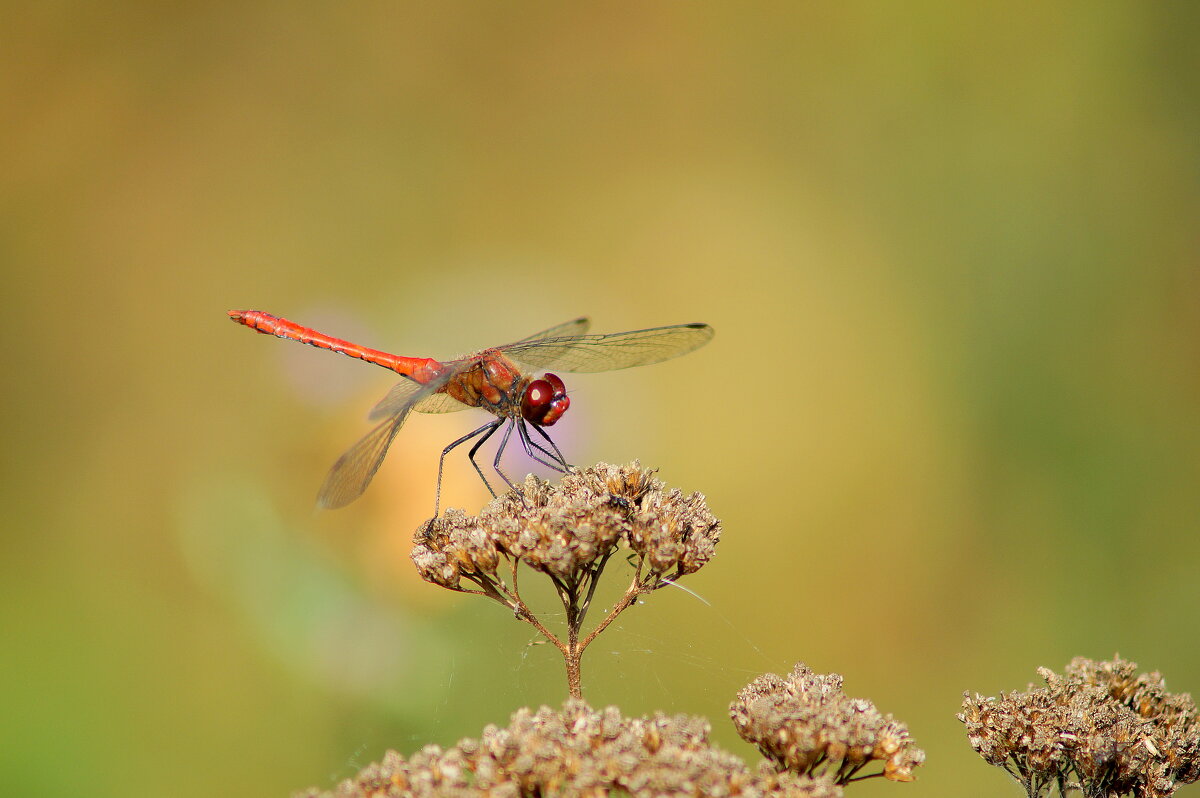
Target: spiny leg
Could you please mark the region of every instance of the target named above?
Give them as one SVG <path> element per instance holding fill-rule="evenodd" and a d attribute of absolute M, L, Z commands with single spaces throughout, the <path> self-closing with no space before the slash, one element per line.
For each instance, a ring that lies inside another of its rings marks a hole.
<path fill-rule="evenodd" d="M 500 461 L 512 432 L 514 424 L 510 424 L 507 428 L 498 447 L 493 463 L 494 468 L 511 490 L 517 491 L 515 484 L 510 480 L 500 467 Z M 479 447 L 474 447 L 472 453 Z M 521 499 L 524 501 L 523 494 Z"/>
<path fill-rule="evenodd" d="M 507 419 L 501 417 L 485 426 L 490 428 L 472 447 L 468 454 L 468 458 L 489 491 L 490 494 L 494 499 L 497 495 L 475 459 L 475 455 L 481 447 Z"/>
<path fill-rule="evenodd" d="M 460 445 L 480 434 L 485 433 L 472 449 L 469 456 L 478 473 L 494 497 L 495 495 L 483 474 L 473 459 L 474 454 L 482 443 L 490 437 L 504 420 L 500 418 L 483 425 L 456 440 L 443 449 L 439 461 L 439 466 L 435 498 L 435 506 L 434 519 L 438 516 L 440 508 L 440 495 L 444 466 L 444 460 L 447 454 Z"/>
<path fill-rule="evenodd" d="M 526 452 L 535 459 L 560 472 L 564 472 L 564 466 L 568 466 L 557 449 L 553 452 L 535 441 L 529 436 L 527 430 L 522 430 L 526 446 Z M 547 463 L 537 458 L 530 450 L 531 447 L 538 451 L 555 462 Z M 550 441 L 546 433 L 539 428 L 537 424 L 530 424 L 536 429 L 553 445 L 553 441 Z"/>
<path fill-rule="evenodd" d="M 550 445 L 553 449 L 557 459 L 566 470 L 572 467 L 567 461 L 557 446 L 544 429 L 540 425 L 532 424 L 534 430 L 540 434 Z M 540 448 L 543 452 L 545 450 Z"/>
<path fill-rule="evenodd" d="M 561 473 L 565 473 L 565 469 L 558 461 L 553 459 L 554 455 L 544 447 L 530 439 L 524 420 L 519 420 L 520 427 L 519 432 L 521 437 L 524 450 L 529 457 L 539 463 Z M 544 459 L 535 454 L 534 449 L 543 454 L 551 460 Z"/>

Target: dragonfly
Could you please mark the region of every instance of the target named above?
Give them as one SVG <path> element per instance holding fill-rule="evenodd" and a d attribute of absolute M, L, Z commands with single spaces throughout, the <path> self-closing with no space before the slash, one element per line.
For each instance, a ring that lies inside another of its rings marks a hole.
<path fill-rule="evenodd" d="M 497 495 L 475 457 L 485 442 L 503 428 L 492 467 L 510 489 L 516 488 L 501 467 L 501 458 L 515 430 L 527 456 L 558 473 L 572 468 L 545 429 L 555 424 L 571 406 L 564 380 L 549 371 L 536 377 L 521 367 L 583 373 L 608 371 L 662 362 L 691 352 L 712 340 L 714 328 L 701 322 L 606 334 L 588 334 L 590 320 L 583 316 L 504 345 L 488 348 L 451 360 L 401 356 L 351 343 L 260 310 L 233 310 L 227 314 L 234 321 L 256 331 L 350 356 L 391 370 L 404 377 L 371 409 L 368 419 L 380 422 L 336 461 L 318 493 L 318 504 L 326 509 L 347 506 L 365 492 L 410 413 L 447 413 L 478 406 L 495 417 L 444 447 L 439 460 L 434 516 L 438 515 L 445 458 L 453 449 L 474 440 L 467 457 L 493 497 Z"/>

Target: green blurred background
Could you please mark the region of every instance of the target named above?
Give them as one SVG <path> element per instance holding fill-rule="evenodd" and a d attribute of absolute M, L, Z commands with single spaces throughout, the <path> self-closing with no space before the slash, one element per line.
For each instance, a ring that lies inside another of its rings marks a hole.
<path fill-rule="evenodd" d="M 1075 656 L 1125 656 L 1164 673 L 1172 690 L 1200 692 L 1200 225 L 1200 15 L 1195 4 L 1041 3 L 514 4 L 10 3 L 0 14 L 0 255 L 5 277 L 5 339 L 0 794 L 18 796 L 269 796 L 336 782 L 384 754 L 475 735 L 519 707 L 563 700 L 562 663 L 500 608 L 416 582 L 407 555 L 410 535 L 431 505 L 437 450 L 481 418 L 478 411 L 411 421 L 367 496 L 344 511 L 313 513 L 314 492 L 335 457 L 369 427 L 362 415 L 392 383 L 382 370 L 232 326 L 227 309 L 260 308 L 393 352 L 440 357 L 513 339 L 584 313 L 599 332 L 707 320 L 719 333 L 707 349 L 658 367 L 572 378 L 573 412 L 555 430 L 574 462 L 643 460 L 673 486 L 703 492 L 726 526 L 719 557 L 681 590 L 661 590 L 602 637 L 584 660 L 586 697 L 636 715 L 658 709 L 709 716 L 718 743 L 750 757 L 724 716 L 735 691 L 755 676 L 803 661 L 907 722 L 929 758 L 914 786 L 855 786 L 851 794 L 1014 796 L 1017 788 L 973 754 L 955 717 L 963 692 L 1015 689 Z M 484 497 L 464 458 L 449 460 L 447 502 L 476 510 Z"/>

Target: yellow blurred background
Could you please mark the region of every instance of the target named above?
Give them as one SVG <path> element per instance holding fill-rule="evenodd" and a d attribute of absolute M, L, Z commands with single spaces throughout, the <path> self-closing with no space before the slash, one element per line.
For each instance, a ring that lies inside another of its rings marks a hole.
<path fill-rule="evenodd" d="M 853 794 L 1012 796 L 1017 789 L 970 751 L 956 715 L 963 692 L 1024 688 L 1037 667 L 1120 654 L 1164 673 L 1171 690 L 1200 692 L 1200 108 L 1197 6 L 1123 3 L 409 4 L 404 3 L 10 4 L 0 15 L 0 230 L 5 337 L 0 794 L 18 796 L 267 796 L 336 783 L 389 749 L 451 744 L 522 707 L 565 698 L 561 661 L 500 607 L 417 582 L 407 558 L 410 534 L 431 508 L 438 450 L 483 419 L 479 411 L 411 420 L 365 498 L 342 511 L 314 513 L 312 500 L 329 464 L 368 427 L 363 414 L 393 383 L 381 369 L 235 327 L 225 311 L 257 307 L 381 349 L 436 358 L 507 341 L 585 313 L 599 332 L 706 320 L 718 334 L 701 352 L 647 369 L 570 378 L 572 412 L 554 429 L 573 463 L 644 461 L 672 486 L 704 492 L 725 527 L 718 558 L 679 590 L 662 590 L 621 618 L 584 658 L 585 691 L 592 704 L 707 715 L 718 743 L 754 760 L 725 717 L 729 700 L 752 677 L 803 661 L 907 722 L 929 759 L 913 786 L 854 786 Z M 462 454 L 448 459 L 446 503 L 476 511 L 486 497 Z"/>

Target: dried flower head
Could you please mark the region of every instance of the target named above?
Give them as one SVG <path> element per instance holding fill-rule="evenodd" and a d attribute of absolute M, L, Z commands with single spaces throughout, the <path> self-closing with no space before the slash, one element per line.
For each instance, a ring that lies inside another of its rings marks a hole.
<path fill-rule="evenodd" d="M 498 554 L 513 558 L 538 571 L 567 582 L 584 580 L 623 544 L 635 552 L 653 587 L 698 570 L 714 556 L 721 525 L 708 509 L 703 496 L 697 492 L 685 497 L 679 490 L 667 490 L 654 474 L 636 462 L 621 467 L 603 463 L 569 473 L 556 485 L 530 475 L 518 489 L 487 504 L 476 518 L 453 509 L 422 527 L 411 555 L 423 579 L 458 590 L 463 577 L 478 584 L 480 578 L 497 578 Z"/>
<path fill-rule="evenodd" d="M 518 618 L 532 624 L 565 655 L 571 694 L 579 698 L 578 671 L 581 652 L 608 623 L 639 597 L 696 571 L 712 559 L 721 533 L 720 522 L 710 513 L 702 494 L 668 490 L 653 474 L 636 462 L 621 467 L 602 463 L 566 474 L 557 485 L 530 476 L 514 491 L 487 504 L 477 517 L 453 510 L 424 524 L 416 536 L 411 556 L 422 579 L 449 589 L 483 595 L 511 608 Z M 632 553 L 633 579 L 625 594 L 592 633 L 582 640 L 579 633 L 605 566 L 623 547 Z M 518 564 L 525 565 L 549 578 L 564 606 L 567 625 L 566 640 L 552 634 L 522 600 L 518 586 Z"/>
<path fill-rule="evenodd" d="M 828 781 L 787 773 L 753 773 L 740 759 L 709 744 L 710 727 L 704 719 L 682 715 L 624 718 L 614 706 L 598 712 L 581 701 L 567 701 L 561 712 L 542 707 L 536 713 L 524 708 L 513 715 L 507 728 L 487 727 L 479 739 L 465 739 L 446 751 L 430 745 L 407 760 L 393 751 L 330 793 L 311 790 L 301 795 L 311 798 L 384 798 L 392 796 L 605 796 L 615 792 L 635 796 L 793 796 L 797 798 L 840 798 L 842 790 Z"/>
<path fill-rule="evenodd" d="M 966 725 L 970 744 L 988 763 L 1002 767 L 1021 783 L 1029 796 L 1040 796 L 1056 785 L 1061 793 L 1074 786 L 1089 796 L 1130 794 L 1152 798 L 1171 795 L 1178 784 L 1194 782 L 1200 777 L 1200 725 L 1195 704 L 1188 694 L 1169 694 L 1159 673 L 1137 674 L 1137 664 L 1117 658 L 1111 661 L 1072 660 L 1061 677 L 1045 667 L 1037 670 L 1047 686 L 990 698 L 966 694 L 959 719 Z"/>
<path fill-rule="evenodd" d="M 786 679 L 772 673 L 762 676 L 740 691 L 730 710 L 734 724 L 742 738 L 752 743 L 780 769 L 808 775 L 827 774 L 838 784 L 881 775 L 893 781 L 913 781 L 912 769 L 924 762 L 924 752 L 915 746 L 905 726 L 890 715 L 882 716 L 869 700 L 849 698 L 842 691 L 842 678 L 839 674 L 818 675 L 801 662 Z M 858 775 L 859 771 L 874 760 L 883 764 L 882 772 Z"/>

